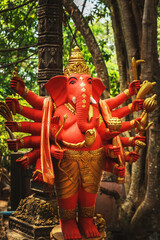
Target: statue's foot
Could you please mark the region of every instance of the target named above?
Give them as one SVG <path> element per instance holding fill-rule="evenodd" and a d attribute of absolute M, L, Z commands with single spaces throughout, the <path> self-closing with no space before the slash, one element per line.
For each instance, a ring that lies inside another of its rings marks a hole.
<path fill-rule="evenodd" d="M 79 228 L 84 234 L 86 238 L 88 238 L 99 237 L 100 235 L 99 231 L 98 231 L 96 226 L 95 225 L 93 221 L 93 218 L 85 218 L 79 217 L 78 223 L 79 227 Z"/>
<path fill-rule="evenodd" d="M 61 220 L 61 226 L 64 237 L 65 240 L 75 240 L 80 239 L 82 238 L 77 225 L 75 220 L 71 219 L 72 220 Z"/>

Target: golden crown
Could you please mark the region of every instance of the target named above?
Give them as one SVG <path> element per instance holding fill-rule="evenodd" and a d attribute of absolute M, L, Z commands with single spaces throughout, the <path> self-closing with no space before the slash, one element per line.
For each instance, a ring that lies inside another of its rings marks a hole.
<path fill-rule="evenodd" d="M 88 66 L 86 64 L 83 57 L 82 53 L 80 51 L 79 47 L 76 46 L 73 50 L 70 57 L 68 65 L 65 67 L 64 71 L 64 75 L 68 76 L 67 77 L 75 73 L 82 74 L 86 74 L 90 75 L 90 71 Z"/>

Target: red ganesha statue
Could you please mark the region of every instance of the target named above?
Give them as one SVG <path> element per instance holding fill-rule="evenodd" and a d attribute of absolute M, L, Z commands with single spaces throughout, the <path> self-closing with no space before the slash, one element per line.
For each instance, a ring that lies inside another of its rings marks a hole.
<path fill-rule="evenodd" d="M 127 90 L 112 99 L 100 100 L 100 97 L 105 88 L 101 81 L 97 78 L 92 78 L 88 69 L 78 48 L 76 47 L 71 56 L 69 63 L 64 72 L 65 76 L 56 76 L 50 79 L 45 85 L 50 97 L 40 97 L 26 88 L 24 82 L 15 74 L 11 80 L 11 88 L 19 94 L 29 102 L 33 108 L 24 107 L 19 104 L 18 100 L 7 98 L 6 102 L 11 111 L 22 115 L 30 119 L 34 120 L 34 122 L 23 122 L 19 123 L 11 121 L 5 123 L 12 131 L 17 131 L 30 133 L 33 135 L 14 141 L 8 139 L 8 145 L 11 150 L 17 150 L 21 148 L 34 148 L 31 152 L 16 160 L 22 167 L 26 168 L 30 165 L 35 163 L 35 170 L 33 174 L 33 180 L 41 182 L 43 181 L 51 185 L 55 183 L 61 226 L 63 234 L 65 239 L 81 239 L 81 232 L 87 238 L 98 237 L 99 233 L 93 221 L 95 202 L 101 179 L 103 170 L 112 172 L 122 180 L 125 175 L 125 161 L 132 162 L 136 161 L 139 157 L 139 153 L 134 151 L 128 152 L 123 152 L 123 146 L 136 145 L 136 141 L 143 143 L 146 137 L 138 136 L 130 138 L 119 137 L 119 134 L 123 132 L 137 127 L 141 125 L 141 118 L 126 122 L 121 122 L 119 119 L 134 111 L 142 110 L 144 100 L 139 98 L 135 100 L 128 106 L 113 110 L 135 94 L 140 87 L 140 81 L 136 80 L 132 82 Z M 78 218 L 76 218 L 76 208 L 78 204 Z"/>

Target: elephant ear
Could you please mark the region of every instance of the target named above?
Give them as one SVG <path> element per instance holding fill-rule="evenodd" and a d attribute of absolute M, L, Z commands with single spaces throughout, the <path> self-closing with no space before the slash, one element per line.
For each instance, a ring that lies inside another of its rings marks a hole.
<path fill-rule="evenodd" d="M 98 104 L 101 95 L 106 88 L 100 79 L 96 78 L 91 78 L 93 79 L 92 86 L 92 94 L 93 98 L 97 101 Z"/>
<path fill-rule="evenodd" d="M 67 94 L 66 87 L 67 77 L 66 77 L 62 75 L 63 76 L 56 76 L 52 78 L 45 84 L 45 88 L 46 88 L 49 94 L 52 98 L 54 101 L 55 102 L 56 106 L 59 106 L 65 103 L 66 101 L 67 103 Z"/>

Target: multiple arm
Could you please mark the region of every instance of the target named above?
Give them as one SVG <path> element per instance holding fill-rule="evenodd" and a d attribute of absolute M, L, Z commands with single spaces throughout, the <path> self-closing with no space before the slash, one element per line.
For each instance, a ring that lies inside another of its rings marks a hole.
<path fill-rule="evenodd" d="M 10 84 L 12 89 L 26 100 L 30 105 L 36 109 L 41 110 L 42 110 L 43 104 L 43 102 L 45 98 L 43 97 L 41 97 L 37 95 L 33 92 L 29 90 L 28 89 L 25 85 L 21 78 L 17 77 L 13 77 L 11 78 L 11 82 Z"/>
<path fill-rule="evenodd" d="M 14 116 L 16 113 L 20 114 L 25 117 L 29 119 L 33 120 L 37 122 L 41 122 L 42 120 L 42 110 L 39 110 L 24 106 L 20 105 L 18 100 L 17 99 L 7 98 L 6 99 L 6 103 L 10 110 L 11 110 Z"/>
<path fill-rule="evenodd" d="M 130 82 L 129 89 L 126 90 L 122 93 L 113 98 L 108 99 L 104 100 L 106 102 L 110 109 L 111 110 L 117 107 L 123 103 L 132 96 L 136 93 L 136 89 L 139 89 L 140 87 L 140 81 L 138 80 L 133 81 L 131 84 Z"/>

